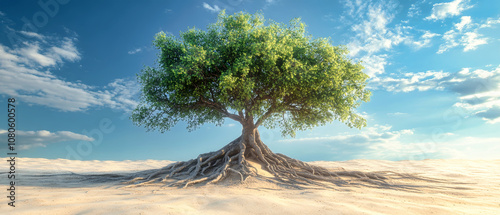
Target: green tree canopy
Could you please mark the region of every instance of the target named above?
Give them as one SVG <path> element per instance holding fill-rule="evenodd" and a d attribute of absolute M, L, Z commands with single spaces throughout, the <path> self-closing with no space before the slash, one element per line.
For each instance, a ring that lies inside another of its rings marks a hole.
<path fill-rule="evenodd" d="M 367 122 L 354 111 L 362 101 L 369 101 L 370 92 L 365 89 L 368 76 L 362 72 L 361 63 L 352 62 L 347 56 L 346 47 L 332 46 L 329 40 L 324 38 L 313 39 L 305 33 L 305 24 L 294 18 L 288 25 L 265 20 L 262 14 L 238 13 L 230 16 L 222 12 L 215 23 L 204 30 L 193 28 L 181 33 L 179 38 L 161 32 L 156 35 L 153 45 L 160 50 L 156 67 L 146 67 L 138 76 L 142 89 L 142 103 L 133 111 L 132 120 L 138 125 L 164 132 L 181 120 L 188 122 L 188 129 L 192 130 L 205 123 L 214 123 L 221 125 L 226 117 L 239 122 L 243 125 L 242 135 L 218 150 L 200 155 L 195 159 L 175 163 L 133 179 L 131 183 L 149 183 L 155 181 L 169 181 L 169 186 L 187 186 L 198 183 L 217 183 L 232 174 L 239 177 L 242 182 L 249 177 L 262 177 L 252 162 L 262 165 L 264 170 L 272 174 L 276 182 L 296 186 L 313 184 L 323 186 L 323 181 L 335 184 L 347 184 L 339 177 L 352 177 L 375 184 L 385 184 L 386 177 L 377 173 L 365 173 L 357 171 L 334 171 L 311 165 L 272 151 L 262 142 L 257 128 L 261 125 L 270 128 L 280 127 L 284 136 L 294 136 L 297 130 L 303 130 L 338 120 L 351 127 L 361 128 Z"/>
<path fill-rule="evenodd" d="M 368 76 L 362 72 L 363 66 L 358 62 L 354 62 L 347 57 L 348 50 L 342 46 L 333 46 L 329 39 L 321 38 L 314 39 L 306 34 L 305 25 L 300 19 L 293 19 L 287 24 L 266 20 L 260 12 L 253 15 L 241 12 L 233 15 L 228 15 L 223 11 L 219 15 L 216 23 L 212 24 L 205 30 L 194 28 L 180 33 L 180 38 L 161 32 L 155 36 L 154 45 L 160 51 L 157 62 L 157 67 L 146 67 L 137 77 L 142 86 L 142 103 L 133 112 L 132 119 L 136 124 L 163 132 L 168 130 L 180 120 L 188 122 L 188 129 L 192 130 L 205 123 L 222 124 L 226 117 L 240 122 L 244 128 L 256 128 L 261 125 L 270 128 L 280 127 L 283 135 L 294 136 L 297 130 L 303 130 L 338 120 L 351 127 L 361 128 L 367 123 L 355 110 L 361 101 L 369 101 L 370 93 L 365 87 Z"/>

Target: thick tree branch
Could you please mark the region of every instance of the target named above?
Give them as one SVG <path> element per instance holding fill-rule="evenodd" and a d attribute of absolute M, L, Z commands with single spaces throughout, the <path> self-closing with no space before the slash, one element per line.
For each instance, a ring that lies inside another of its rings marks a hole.
<path fill-rule="evenodd" d="M 239 122 L 242 123 L 242 119 L 238 116 L 237 115 L 226 112 L 225 113 L 228 118 L 229 118 Z"/>
<path fill-rule="evenodd" d="M 221 105 L 215 102 L 207 100 L 204 97 L 200 96 L 200 101 L 205 104 L 205 105 L 214 109 L 218 111 L 228 118 L 232 119 L 241 123 L 243 122 L 243 119 L 237 115 L 230 113 Z"/>
<path fill-rule="evenodd" d="M 275 108 L 272 106 L 271 106 L 264 115 L 261 116 L 258 120 L 255 125 L 255 129 L 256 128 L 263 123 L 264 119 L 265 120 L 274 112 Z"/>

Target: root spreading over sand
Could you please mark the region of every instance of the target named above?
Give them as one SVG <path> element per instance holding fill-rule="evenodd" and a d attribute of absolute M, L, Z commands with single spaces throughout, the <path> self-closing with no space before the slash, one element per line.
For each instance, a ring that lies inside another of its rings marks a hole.
<path fill-rule="evenodd" d="M 294 159 L 278 153 L 274 153 L 261 141 L 259 133 L 256 128 L 249 132 L 243 131 L 243 134 L 219 150 L 209 153 L 201 154 L 195 159 L 171 164 L 163 168 L 156 170 L 137 173 L 133 178 L 127 182 L 131 186 L 143 185 L 151 183 L 160 182 L 164 183 L 168 186 L 187 187 L 187 186 L 200 183 L 207 184 L 217 183 L 226 179 L 231 175 L 238 178 L 240 182 L 244 182 L 247 178 L 252 177 L 273 181 L 290 186 L 295 187 L 314 185 L 323 186 L 348 184 L 350 182 L 342 178 L 351 178 L 367 182 L 376 185 L 388 185 L 386 180 L 388 175 L 402 175 L 392 172 L 374 172 L 346 171 L 341 168 L 336 171 L 332 171 L 325 168 L 308 164 L 299 160 Z M 262 171 L 256 169 L 262 169 L 272 175 L 272 177 L 263 177 Z"/>

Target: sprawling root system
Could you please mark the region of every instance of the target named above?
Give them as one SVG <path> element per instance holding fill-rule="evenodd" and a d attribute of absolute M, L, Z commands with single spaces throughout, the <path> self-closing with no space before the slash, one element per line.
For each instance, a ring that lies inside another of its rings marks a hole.
<path fill-rule="evenodd" d="M 380 173 L 369 173 L 357 171 L 347 171 L 343 170 L 335 171 L 331 171 L 321 167 L 310 165 L 299 160 L 294 159 L 278 153 L 274 153 L 261 141 L 257 128 L 249 132 L 243 131 L 243 134 L 219 150 L 210 153 L 200 154 L 197 158 L 192 160 L 174 163 L 158 170 L 140 173 L 128 182 L 132 186 L 142 185 L 157 182 L 165 182 L 169 186 L 185 187 L 191 185 L 199 183 L 207 184 L 216 183 L 226 179 L 228 175 L 238 176 L 240 181 L 243 182 L 248 178 L 253 176 L 260 177 L 256 168 L 249 161 L 260 164 L 261 168 L 273 175 L 275 177 L 266 179 L 280 182 L 292 186 L 299 187 L 305 185 L 316 185 L 323 186 L 330 184 L 340 185 L 350 183 L 342 178 L 353 178 L 357 180 L 361 180 L 376 185 L 382 185 L 388 183 L 384 180 L 388 179 Z"/>

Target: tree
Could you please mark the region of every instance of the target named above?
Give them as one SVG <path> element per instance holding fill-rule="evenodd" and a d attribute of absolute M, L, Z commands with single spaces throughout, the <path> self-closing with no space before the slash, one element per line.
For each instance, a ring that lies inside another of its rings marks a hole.
<path fill-rule="evenodd" d="M 220 150 L 200 155 L 195 159 L 170 165 L 137 180 L 144 182 L 170 178 L 176 179 L 173 185 L 187 186 L 196 183 L 212 183 L 222 180 L 230 173 L 234 173 L 244 180 L 249 176 L 256 175 L 249 160 L 260 164 L 280 181 L 293 184 L 315 183 L 319 181 L 339 182 L 334 177 L 342 174 L 374 179 L 381 179 L 376 174 L 332 172 L 271 151 L 260 139 L 258 129 L 261 125 L 270 128 L 280 127 L 283 135 L 294 137 L 297 130 L 304 130 L 338 120 L 350 127 L 362 128 L 367 122 L 354 111 L 361 103 L 369 100 L 370 92 L 365 88 L 368 76 L 362 72 L 362 65 L 351 61 L 346 56 L 348 52 L 345 47 L 331 45 L 329 40 L 324 38 L 313 39 L 305 33 L 305 24 L 299 19 L 293 19 L 288 25 L 265 20 L 262 14 L 257 13 L 253 15 L 241 12 L 233 15 L 226 15 L 223 10 L 219 15 L 216 23 L 209 25 L 206 31 L 194 28 L 180 33 L 180 38 L 160 32 L 156 36 L 154 42 L 155 47 L 160 50 L 156 67 L 147 67 L 137 76 L 142 88 L 142 102 L 134 111 L 131 118 L 137 125 L 145 127 L 149 130 L 167 131 L 179 121 L 188 121 L 188 130 L 193 130 L 205 123 L 222 124 L 226 118 L 239 122 L 242 126 L 242 134 Z"/>

